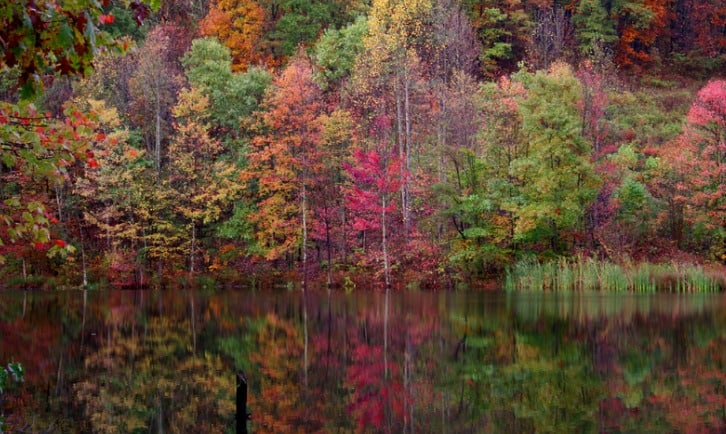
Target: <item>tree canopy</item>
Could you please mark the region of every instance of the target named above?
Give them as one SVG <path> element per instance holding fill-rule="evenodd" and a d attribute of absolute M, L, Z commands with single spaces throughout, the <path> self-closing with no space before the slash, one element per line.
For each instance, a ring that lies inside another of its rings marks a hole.
<path fill-rule="evenodd" d="M 28 283 L 35 276 L 52 276 L 56 285 L 106 280 L 118 286 L 160 284 L 170 277 L 209 274 L 232 280 L 268 271 L 297 273 L 305 281 L 324 277 L 332 285 L 369 275 L 385 285 L 439 285 L 456 280 L 496 276 L 517 260 L 578 256 L 645 259 L 677 257 L 717 263 L 725 260 L 723 72 L 726 56 L 723 31 L 726 9 L 718 2 L 632 0 L 518 1 L 419 0 L 319 1 L 218 0 L 191 2 L 117 0 L 72 2 L 25 0 L 0 5 L 0 257 L 2 278 Z"/>

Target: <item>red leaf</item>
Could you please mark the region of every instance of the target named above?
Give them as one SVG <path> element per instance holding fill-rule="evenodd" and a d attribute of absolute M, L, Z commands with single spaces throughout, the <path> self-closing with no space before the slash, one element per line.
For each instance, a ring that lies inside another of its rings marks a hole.
<path fill-rule="evenodd" d="M 111 24 L 115 21 L 115 17 L 111 14 L 106 14 L 108 15 L 101 15 L 99 16 L 99 20 L 101 24 L 106 24 L 110 25 Z"/>

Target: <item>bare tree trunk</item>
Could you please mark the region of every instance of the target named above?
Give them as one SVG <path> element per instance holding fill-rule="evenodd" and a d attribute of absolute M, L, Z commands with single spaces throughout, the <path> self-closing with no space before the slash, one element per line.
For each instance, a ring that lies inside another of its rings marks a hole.
<path fill-rule="evenodd" d="M 444 184 L 447 179 L 445 168 L 446 164 L 445 156 L 447 152 L 447 124 L 439 120 L 437 127 L 437 140 L 440 153 L 439 157 L 437 160 L 437 175 L 439 183 Z M 446 86 L 445 84 L 439 87 L 439 91 L 438 98 L 441 109 L 441 119 L 448 119 L 447 101 L 446 94 Z M 437 240 L 441 242 L 443 235 L 445 221 L 446 217 L 442 215 L 437 225 Z"/>
<path fill-rule="evenodd" d="M 404 161 L 400 162 L 405 166 L 405 172 L 402 177 L 403 198 L 402 205 L 404 228 L 404 239 L 407 244 L 409 240 L 410 223 L 409 202 L 409 176 L 411 168 L 411 120 L 410 97 L 410 82 L 408 68 L 404 66 L 404 97 L 405 137 Z"/>
<path fill-rule="evenodd" d="M 82 265 L 82 285 L 84 289 L 88 286 L 87 269 L 85 250 L 83 243 L 81 240 Z"/>
<path fill-rule="evenodd" d="M 387 203 L 385 193 L 382 197 L 382 218 L 381 222 L 382 238 L 383 262 L 384 262 L 384 275 L 387 292 L 390 287 L 390 277 L 389 262 L 387 246 L 387 232 L 386 211 Z"/>
<path fill-rule="evenodd" d="M 397 124 L 397 135 L 399 159 L 402 165 L 407 158 L 406 133 L 407 124 L 404 120 L 407 102 L 404 104 L 404 97 L 402 94 L 408 91 L 401 91 L 401 81 L 406 82 L 405 75 L 403 79 L 400 72 L 396 74 L 395 81 L 396 110 Z M 402 172 L 401 175 L 401 184 L 400 188 L 401 200 L 402 216 L 404 223 L 404 239 L 407 238 L 406 224 L 407 220 L 407 208 L 406 204 L 407 200 L 406 181 Z M 403 87 L 407 87 L 406 83 Z"/>
<path fill-rule="evenodd" d="M 343 264 L 348 265 L 348 245 L 347 238 L 348 240 L 347 223 L 347 214 L 345 208 L 341 206 L 342 238 Z"/>
<path fill-rule="evenodd" d="M 148 249 L 148 245 L 147 240 L 145 227 L 143 225 L 141 226 L 142 234 L 143 248 L 145 253 L 144 254 L 145 256 Z M 143 286 L 144 282 L 144 271 L 146 263 L 145 259 L 140 265 L 140 282 Z"/>
<path fill-rule="evenodd" d="M 330 221 L 326 218 L 325 224 L 326 236 L 327 264 L 328 262 L 327 271 L 327 279 L 326 286 L 329 291 L 332 284 L 332 250 L 330 232 Z"/>
<path fill-rule="evenodd" d="M 160 116 L 158 102 L 157 100 L 156 128 L 155 149 L 155 161 L 157 173 L 159 180 L 161 176 L 161 150 L 160 127 L 161 129 L 160 120 Z"/>
<path fill-rule="evenodd" d="M 63 378 L 63 354 L 62 350 L 59 359 L 59 361 L 57 375 L 57 380 L 54 394 L 59 397 L 62 386 Z"/>
<path fill-rule="evenodd" d="M 195 303 L 194 294 L 192 289 L 190 287 L 189 294 L 190 307 L 191 325 L 192 339 L 193 347 L 192 345 L 193 350 L 193 354 L 197 354 L 196 353 L 197 341 L 196 330 Z"/>
<path fill-rule="evenodd" d="M 161 176 L 161 100 L 161 88 L 160 77 L 157 73 L 155 77 L 155 91 L 156 89 L 155 102 L 155 161 L 158 179 L 159 183 Z"/>
<path fill-rule="evenodd" d="M 81 354 L 83 354 L 84 345 L 85 341 L 85 330 L 86 316 L 87 306 L 88 290 L 84 285 L 83 294 L 83 301 L 82 316 L 81 339 Z"/>
<path fill-rule="evenodd" d="M 192 219 L 191 227 L 190 259 L 190 279 L 192 278 L 195 272 L 195 260 L 196 238 L 196 225 L 193 217 Z"/>
<path fill-rule="evenodd" d="M 301 189 L 302 215 L 302 229 L 303 233 L 302 238 L 302 286 L 303 292 L 306 288 L 307 258 L 307 239 L 308 235 L 307 226 L 307 205 L 306 188 L 304 178 Z"/>
<path fill-rule="evenodd" d="M 56 184 L 54 188 L 56 196 L 56 200 L 58 212 L 58 221 L 63 221 L 62 206 L 62 188 L 60 184 Z"/>
<path fill-rule="evenodd" d="M 106 232 L 107 250 L 111 252 L 111 241 L 110 222 L 110 218 L 109 213 L 105 213 L 106 215 L 105 221 L 106 225 Z"/>

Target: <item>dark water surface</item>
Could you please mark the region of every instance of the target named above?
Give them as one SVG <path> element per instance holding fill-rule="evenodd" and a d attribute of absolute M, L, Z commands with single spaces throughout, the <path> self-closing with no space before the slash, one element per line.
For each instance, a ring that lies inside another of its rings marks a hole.
<path fill-rule="evenodd" d="M 444 293 L 356 293 L 223 291 L 216 293 L 183 290 L 159 292 L 124 291 L 0 292 L 0 364 L 19 360 L 26 368 L 26 383 L 12 386 L 0 396 L 7 432 L 153 432 L 202 433 L 235 432 L 235 370 L 245 370 L 249 383 L 250 432 L 386 432 L 395 433 L 540 432 L 726 432 L 726 295 L 696 295 Z"/>

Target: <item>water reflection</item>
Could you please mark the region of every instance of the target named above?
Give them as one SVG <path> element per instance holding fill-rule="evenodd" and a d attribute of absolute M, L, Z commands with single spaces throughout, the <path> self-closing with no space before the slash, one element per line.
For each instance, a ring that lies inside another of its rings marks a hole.
<path fill-rule="evenodd" d="M 243 369 L 249 379 L 250 432 L 444 432 L 723 432 L 726 428 L 726 295 L 627 294 L 417 293 L 390 294 L 360 291 L 350 295 L 322 292 L 179 292 L 7 292 L 0 294 L 0 361 L 19 360 L 26 368 L 26 383 L 5 392 L 1 398 L 8 431 L 95 432 L 234 432 L 235 371 Z"/>

